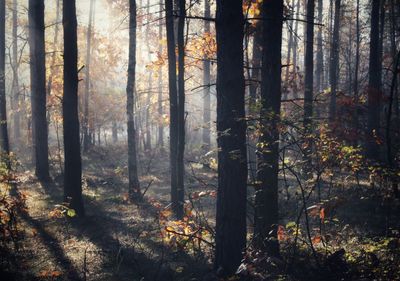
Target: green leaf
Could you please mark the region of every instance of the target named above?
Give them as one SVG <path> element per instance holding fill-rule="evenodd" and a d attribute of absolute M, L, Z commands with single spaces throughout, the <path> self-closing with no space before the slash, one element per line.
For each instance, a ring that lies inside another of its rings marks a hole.
<path fill-rule="evenodd" d="M 70 217 L 75 217 L 76 215 L 76 213 L 74 209 L 68 209 L 67 212 L 67 216 Z"/>

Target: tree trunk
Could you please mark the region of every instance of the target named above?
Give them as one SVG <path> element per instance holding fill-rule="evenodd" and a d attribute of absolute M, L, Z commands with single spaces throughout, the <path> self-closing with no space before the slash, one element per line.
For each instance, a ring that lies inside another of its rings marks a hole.
<path fill-rule="evenodd" d="M 336 118 L 336 105 L 337 83 L 339 63 L 339 31 L 340 27 L 341 5 L 341 0 L 335 0 L 335 12 L 334 19 L 333 34 L 331 44 L 330 72 L 330 80 L 331 92 L 329 110 L 329 119 L 332 123 Z"/>
<path fill-rule="evenodd" d="M 7 123 L 6 98 L 5 79 L 5 27 L 6 19 L 5 15 L 6 5 L 5 0 L 0 0 L 0 147 L 1 151 L 0 152 L 5 154 L 8 156 L 10 151 L 8 134 Z M 10 162 L 7 158 L 7 165 L 10 169 Z"/>
<path fill-rule="evenodd" d="M 210 79 L 211 63 L 209 59 L 206 54 L 203 63 L 203 76 L 204 92 L 203 103 L 204 101 L 203 110 L 203 130 L 202 134 L 203 144 L 206 150 L 209 151 L 211 141 L 210 136 L 211 117 L 210 94 Z M 209 0 L 204 0 L 204 18 L 210 18 L 211 16 L 210 8 L 210 4 Z M 208 36 L 210 32 L 210 21 L 206 20 L 204 22 L 204 35 Z"/>
<path fill-rule="evenodd" d="M 286 69 L 285 80 L 288 81 L 289 81 L 290 68 L 291 58 L 291 54 L 293 46 L 293 20 L 291 20 L 288 24 L 288 38 L 289 36 L 287 50 L 286 65 Z M 295 0 L 292 0 L 291 6 L 294 12 Z M 289 91 L 285 91 L 284 95 L 284 99 L 287 99 L 287 92 Z M 293 18 L 295 17 L 293 16 L 292 16 Z"/>
<path fill-rule="evenodd" d="M 83 151 L 86 153 L 90 145 L 89 128 L 89 106 L 90 84 L 90 77 L 91 55 L 91 48 L 93 21 L 95 0 L 90 0 L 90 4 L 89 19 L 87 32 L 86 37 L 86 62 L 85 69 L 86 67 L 85 82 L 85 86 L 84 103 L 83 108 L 84 106 L 83 121 Z"/>
<path fill-rule="evenodd" d="M 186 0 L 179 0 L 179 14 L 177 34 L 178 54 L 178 142 L 177 165 L 177 204 L 173 204 L 173 208 L 177 219 L 183 219 L 184 213 L 184 176 L 185 172 L 184 165 L 185 136 L 185 71 L 184 67 L 185 57 L 185 50 L 184 31 L 186 12 Z"/>
<path fill-rule="evenodd" d="M 277 240 L 278 214 L 278 184 L 279 150 L 279 130 L 278 126 L 280 118 L 281 94 L 281 58 L 282 36 L 283 14 L 283 0 L 277 1 L 263 1 L 263 51 L 261 93 L 261 122 L 260 127 L 262 131 L 259 139 L 259 143 L 264 145 L 259 146 L 258 155 L 258 162 L 257 179 L 259 183 L 257 186 L 255 204 L 255 236 L 258 246 L 265 250 L 271 255 L 275 256 L 279 255 L 279 244 Z"/>
<path fill-rule="evenodd" d="M 150 108 L 151 104 L 152 84 L 152 78 L 153 72 L 150 68 L 150 70 L 147 70 L 148 74 L 148 90 L 146 96 L 145 117 L 145 135 L 146 133 L 145 142 L 145 149 L 150 151 L 151 149 L 151 125 Z M 148 55 L 148 60 L 150 63 L 151 59 L 151 55 L 150 40 L 149 36 L 150 32 L 150 0 L 147 0 L 147 5 L 146 11 L 147 15 L 148 23 L 146 26 L 146 40 Z"/>
<path fill-rule="evenodd" d="M 170 110 L 170 154 L 171 176 L 171 201 L 174 210 L 179 204 L 177 189 L 177 164 L 178 142 L 178 91 L 177 87 L 176 64 L 175 42 L 173 8 L 173 0 L 165 0 L 166 22 L 167 43 L 168 59 L 169 94 Z"/>
<path fill-rule="evenodd" d="M 359 126 L 358 117 L 359 94 L 359 76 L 360 54 L 360 45 L 361 41 L 360 34 L 360 0 L 357 0 L 356 5 L 356 45 L 355 57 L 354 84 L 354 103 L 356 110 L 353 111 L 353 123 L 354 131 L 355 135 L 358 135 Z M 355 138 L 354 145 L 358 145 L 357 139 L 358 138 Z"/>
<path fill-rule="evenodd" d="M 127 127 L 128 149 L 128 163 L 129 185 L 129 193 L 131 198 L 138 199 L 140 198 L 140 185 L 138 177 L 136 142 L 136 133 L 134 119 L 134 109 L 135 99 L 134 95 L 135 91 L 136 65 L 136 29 L 137 25 L 136 20 L 136 0 L 129 0 L 129 50 L 128 73 L 127 86 L 126 90 L 127 96 Z"/>
<path fill-rule="evenodd" d="M 367 127 L 368 131 L 367 136 L 368 136 L 367 145 L 367 155 L 371 160 L 378 161 L 379 159 L 379 146 L 376 141 L 376 137 L 379 136 L 380 117 L 381 91 L 381 66 L 379 42 L 380 41 L 379 28 L 379 24 L 380 0 L 372 0 L 371 22 L 370 39 L 369 75 L 368 98 L 367 110 L 368 114 Z"/>
<path fill-rule="evenodd" d="M 316 77 L 316 88 L 318 92 L 322 92 L 323 91 L 324 79 L 324 68 L 323 49 L 322 26 L 318 26 L 317 43 L 317 54 L 316 73 L 315 71 Z M 323 21 L 323 0 L 318 0 L 318 23 L 322 23 Z"/>
<path fill-rule="evenodd" d="M 241 0 L 217 0 L 217 7 L 216 21 L 217 35 L 217 119 L 218 141 L 218 194 L 217 198 L 216 231 L 215 268 L 223 275 L 229 275 L 235 272 L 242 259 L 242 253 L 246 246 L 246 203 L 247 181 L 246 131 L 245 114 L 245 88 L 243 68 L 243 56 L 244 20 Z"/>
<path fill-rule="evenodd" d="M 296 73 L 298 72 L 297 65 L 297 61 L 298 51 L 297 53 L 298 47 L 298 37 L 299 36 L 295 36 L 294 40 L 293 53 L 293 72 Z M 300 1 L 302 0 L 297 0 L 296 12 L 296 16 L 299 17 L 300 7 Z M 299 21 L 296 21 L 295 24 L 295 28 L 294 33 L 297 35 L 298 33 L 298 27 Z M 297 89 L 295 89 L 293 98 L 298 98 L 298 94 Z"/>
<path fill-rule="evenodd" d="M 19 75 L 18 71 L 19 67 L 18 54 L 18 15 L 17 11 L 18 7 L 17 0 L 13 0 L 12 19 L 12 36 L 13 40 L 12 49 L 12 62 L 13 76 L 12 93 L 13 91 L 12 97 L 13 121 L 14 128 L 13 133 L 14 131 L 14 138 L 17 143 L 21 137 L 20 128 L 20 111 L 19 104 L 20 96 L 19 79 Z"/>
<path fill-rule="evenodd" d="M 163 90 L 162 83 L 163 77 L 162 72 L 162 68 L 160 65 L 158 72 L 158 113 L 160 120 L 159 119 L 158 132 L 158 144 L 162 152 L 164 151 L 164 125 L 161 121 L 163 117 Z M 160 0 L 159 7 L 160 12 L 159 13 L 159 17 L 160 19 L 158 32 L 159 34 L 159 42 L 161 42 L 161 41 L 163 37 L 162 16 L 163 8 L 162 0 Z M 160 43 L 159 44 L 159 49 L 158 51 L 160 56 L 162 55 L 163 51 L 163 47 L 161 43 Z"/>
<path fill-rule="evenodd" d="M 46 83 L 45 54 L 45 36 L 44 13 L 44 0 L 29 0 L 29 33 L 30 55 L 31 98 L 33 139 L 34 151 L 36 168 L 35 173 L 39 180 L 45 181 L 49 179 L 48 145 L 48 130 L 46 114 Z"/>
<path fill-rule="evenodd" d="M 63 18 L 64 40 L 64 94 L 62 106 L 63 110 L 64 149 L 64 200 L 70 203 L 70 207 L 74 209 L 79 217 L 85 214 L 82 196 L 82 187 L 81 183 L 82 177 L 81 163 L 79 123 L 78 110 L 78 83 L 77 60 L 78 56 L 77 41 L 77 24 L 75 0 L 63 0 Z"/>

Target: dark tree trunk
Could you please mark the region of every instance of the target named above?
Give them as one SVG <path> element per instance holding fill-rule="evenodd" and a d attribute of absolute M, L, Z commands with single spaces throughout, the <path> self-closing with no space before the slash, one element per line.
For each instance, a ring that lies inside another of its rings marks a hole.
<path fill-rule="evenodd" d="M 176 62 L 174 24 L 173 7 L 173 0 L 165 0 L 166 22 L 167 43 L 168 59 L 168 70 L 170 113 L 170 155 L 171 177 L 171 202 L 173 206 L 173 209 L 178 208 L 179 204 L 177 188 L 177 171 L 178 137 L 178 91 L 177 87 Z"/>
<path fill-rule="evenodd" d="M 18 7 L 17 0 L 13 0 L 12 17 L 12 36 L 13 40 L 12 49 L 12 62 L 13 76 L 12 93 L 13 91 L 12 97 L 13 121 L 14 131 L 13 129 L 14 134 L 14 138 L 17 143 L 21 137 L 20 128 L 20 111 L 19 104 L 20 96 L 19 79 L 19 75 L 18 71 L 19 67 L 18 52 L 18 15 L 17 11 Z"/>
<path fill-rule="evenodd" d="M 5 0 L 0 0 L 0 145 L 1 153 L 8 155 L 10 151 L 8 134 L 7 123 L 6 100 L 5 77 L 5 24 L 6 20 L 5 15 L 6 5 Z M 9 162 L 7 158 L 8 167 L 10 168 Z"/>
<path fill-rule="evenodd" d="M 49 179 L 48 145 L 48 130 L 46 114 L 46 83 L 45 54 L 45 36 L 44 13 L 44 0 L 29 0 L 29 38 L 30 50 L 31 96 L 32 120 L 32 125 L 34 152 L 36 168 L 35 173 L 39 180 L 45 181 Z"/>
<path fill-rule="evenodd" d="M 229 275 L 235 272 L 242 259 L 242 253 L 246 245 L 246 213 L 247 169 L 245 109 L 245 88 L 243 68 L 243 40 L 244 20 L 241 0 L 218 0 L 216 17 L 217 39 L 218 48 L 217 53 L 217 119 L 218 141 L 218 194 L 217 198 L 215 267 L 222 275 Z"/>
<path fill-rule="evenodd" d="M 158 113 L 160 120 L 159 119 L 158 132 L 158 145 L 163 153 L 164 150 L 164 126 L 163 122 L 160 121 L 163 116 L 163 90 L 162 83 L 163 77 L 162 72 L 162 68 L 160 65 L 158 72 Z M 159 13 L 160 22 L 159 23 L 159 28 L 158 32 L 160 43 L 164 35 L 163 34 L 162 18 L 163 8 L 163 2 L 164 1 L 160 0 L 159 7 L 160 12 Z M 163 47 L 161 43 L 159 44 L 159 48 L 158 52 L 161 57 L 163 51 Z"/>
<path fill-rule="evenodd" d="M 320 26 L 318 27 L 317 42 L 317 54 L 316 73 L 315 71 L 316 77 L 316 88 L 320 93 L 323 89 L 324 81 L 324 69 L 323 48 L 322 28 L 324 28 Z M 322 23 L 323 19 L 323 0 L 318 0 L 318 23 Z"/>
<path fill-rule="evenodd" d="M 290 70 L 291 56 L 293 45 L 293 21 L 290 21 L 288 24 L 288 37 L 289 35 L 287 51 L 286 64 L 286 69 L 285 80 L 288 81 L 289 79 Z M 291 7 L 293 9 L 293 13 L 294 15 L 295 4 L 295 0 L 292 0 Z M 287 92 L 289 91 L 285 91 L 284 95 L 284 99 L 287 99 Z M 292 17 L 295 18 L 295 16 Z"/>
<path fill-rule="evenodd" d="M 91 56 L 91 52 L 92 34 L 94 11 L 95 0 L 90 0 L 90 4 L 89 19 L 87 32 L 86 37 L 86 62 L 85 66 L 86 70 L 85 79 L 85 90 L 83 102 L 84 111 L 83 114 L 83 151 L 86 152 L 89 148 L 90 144 L 89 121 L 89 106 L 90 84 L 90 78 Z"/>
<path fill-rule="evenodd" d="M 298 45 L 298 37 L 299 36 L 295 36 L 294 40 L 293 53 L 293 69 L 294 73 L 297 73 L 298 71 L 297 67 L 297 63 L 298 51 L 297 53 Z M 297 0 L 296 11 L 296 17 L 300 16 L 299 15 L 300 9 L 300 1 L 302 0 Z M 294 33 L 297 35 L 298 33 L 298 27 L 299 21 L 296 21 L 295 24 Z M 295 89 L 293 98 L 298 98 L 298 94 L 297 89 Z"/>
<path fill-rule="evenodd" d="M 138 199 L 140 198 L 140 185 L 138 177 L 137 158 L 137 152 L 136 132 L 134 118 L 134 109 L 135 99 L 134 95 L 135 91 L 136 65 L 136 29 L 137 25 L 136 20 L 136 0 L 129 0 L 129 49 L 128 72 L 127 86 L 126 90 L 127 96 L 127 106 L 126 110 L 127 114 L 127 127 L 128 149 L 128 161 L 129 193 L 131 198 Z"/>
<path fill-rule="evenodd" d="M 147 70 L 148 74 L 148 90 L 146 96 L 145 117 L 145 150 L 149 150 L 150 151 L 152 146 L 151 143 L 151 123 L 150 110 L 151 104 L 152 84 L 152 80 L 153 72 L 150 68 L 150 70 Z M 149 39 L 150 31 L 150 25 L 151 27 L 150 20 L 150 2 L 151 1 L 147 0 L 147 5 L 146 11 L 148 20 L 148 24 L 146 26 L 146 35 L 145 35 L 147 47 L 148 55 L 148 61 L 151 61 L 151 57 L 150 38 Z"/>
<path fill-rule="evenodd" d="M 77 60 L 78 56 L 77 41 L 77 24 L 75 0 L 63 0 L 63 18 L 64 40 L 64 94 L 62 106 L 63 110 L 64 149 L 64 167 L 65 172 L 64 177 L 64 200 L 70 203 L 70 207 L 74 209 L 78 216 L 84 216 L 85 213 L 83 204 L 81 179 L 82 179 L 79 124 L 78 109 L 78 83 Z"/>
<path fill-rule="evenodd" d="M 331 44 L 330 70 L 330 82 L 331 90 L 329 110 L 329 119 L 332 123 L 336 118 L 336 101 L 337 83 L 339 63 L 339 31 L 340 27 L 341 7 L 341 0 L 335 0 L 335 7 L 334 22 L 332 39 Z"/>
<path fill-rule="evenodd" d="M 380 0 L 372 0 L 371 20 L 370 41 L 369 75 L 368 98 L 368 103 L 367 108 L 368 114 L 367 127 L 368 131 L 367 150 L 367 155 L 371 160 L 378 161 L 379 159 L 379 146 L 376 141 L 376 137 L 379 136 L 380 117 L 381 91 L 381 66 L 379 42 L 380 41 L 379 24 Z"/>
<path fill-rule="evenodd" d="M 177 219 L 182 219 L 184 214 L 184 176 L 185 172 L 184 165 L 185 136 L 185 71 L 184 67 L 185 57 L 185 51 L 184 30 L 186 13 L 185 0 L 179 0 L 179 15 L 177 33 L 178 55 L 178 142 L 177 165 L 177 204 L 173 204 L 173 208 Z"/>
<path fill-rule="evenodd" d="M 303 124 L 306 137 L 312 132 L 312 126 L 313 104 L 313 96 L 314 70 L 313 72 L 314 64 L 314 25 L 315 1 L 313 0 L 307 0 L 307 13 L 306 36 L 305 65 L 305 77 L 304 108 L 304 117 Z M 310 168 L 311 163 L 312 143 L 306 139 L 307 144 L 304 150 L 305 170 L 306 174 L 310 172 L 309 168 Z"/>
<path fill-rule="evenodd" d="M 118 142 L 118 127 L 117 122 L 113 121 L 112 124 L 112 139 L 114 144 Z"/>
<path fill-rule="evenodd" d="M 360 0 L 357 0 L 356 7 L 356 45 L 355 57 L 354 84 L 354 103 L 356 108 L 357 109 L 353 111 L 353 122 L 354 130 L 355 134 L 358 134 L 359 127 L 358 116 L 359 94 L 359 77 L 360 55 L 360 45 L 361 41 L 360 26 Z M 356 139 L 354 143 L 354 146 L 358 144 Z"/>
<path fill-rule="evenodd" d="M 210 139 L 211 114 L 210 97 L 210 79 L 211 63 L 207 55 L 204 57 L 203 68 L 203 75 L 204 93 L 203 102 L 204 100 L 203 111 L 203 130 L 202 134 L 203 144 L 207 151 L 210 147 L 211 140 Z M 204 0 L 204 18 L 210 18 L 211 16 L 210 8 L 210 4 L 209 0 Z M 206 20 L 204 22 L 204 34 L 210 34 L 210 21 Z"/>
<path fill-rule="evenodd" d="M 260 114 L 261 120 L 260 126 L 262 131 L 259 141 L 262 145 L 258 151 L 258 162 L 257 179 L 259 183 L 256 188 L 255 217 L 255 236 L 257 243 L 261 248 L 266 250 L 269 254 L 275 256 L 279 255 L 279 244 L 277 240 L 278 214 L 278 177 L 279 155 L 279 130 L 278 126 L 280 118 L 281 94 L 281 58 L 282 36 L 283 12 L 283 0 L 277 1 L 263 1 L 263 51 L 261 93 L 261 101 L 262 105 Z"/>

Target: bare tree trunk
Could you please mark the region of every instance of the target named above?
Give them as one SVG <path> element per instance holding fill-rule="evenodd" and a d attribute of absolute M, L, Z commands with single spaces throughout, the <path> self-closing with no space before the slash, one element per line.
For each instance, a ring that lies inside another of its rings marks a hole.
<path fill-rule="evenodd" d="M 211 63 L 208 57 L 205 56 L 203 64 L 203 76 L 204 92 L 203 103 L 204 101 L 203 108 L 203 133 L 202 137 L 203 141 L 203 146 L 204 144 L 206 150 L 210 148 L 211 139 L 210 138 L 211 115 L 210 96 L 210 79 Z M 204 18 L 211 18 L 210 4 L 209 0 L 204 0 Z M 206 20 L 204 22 L 204 34 L 208 35 L 210 32 L 210 21 Z"/>
<path fill-rule="evenodd" d="M 259 139 L 259 143 L 263 144 L 258 151 L 259 158 L 258 161 L 257 180 L 259 183 L 256 187 L 255 212 L 255 236 L 257 243 L 261 248 L 266 250 L 270 255 L 275 256 L 279 255 L 279 244 L 277 238 L 278 216 L 278 182 L 279 160 L 279 128 L 281 100 L 281 60 L 282 38 L 283 12 L 283 0 L 275 1 L 263 1 L 263 51 L 261 93 L 261 101 L 262 105 L 260 115 L 262 133 Z"/>
<path fill-rule="evenodd" d="M 19 75 L 18 71 L 19 67 L 18 52 L 18 7 L 17 0 L 13 0 L 12 19 L 12 36 L 13 40 L 12 49 L 12 60 L 13 78 L 12 93 L 13 91 L 12 98 L 12 108 L 13 112 L 14 138 L 17 143 L 21 137 L 20 126 L 20 111 L 19 104 L 20 98 Z"/>
<path fill-rule="evenodd" d="M 316 79 L 316 88 L 320 93 L 323 89 L 324 81 L 324 67 L 323 48 L 322 29 L 322 25 L 318 27 L 317 42 L 317 54 L 316 73 L 315 71 Z M 318 0 L 318 23 L 322 23 L 323 19 L 323 0 Z"/>
<path fill-rule="evenodd" d="M 86 40 L 86 63 L 85 86 L 84 103 L 83 108 L 84 106 L 83 121 L 83 151 L 86 153 L 90 145 L 89 122 L 89 98 L 91 85 L 90 78 L 91 54 L 92 31 L 93 25 L 94 7 L 96 0 L 90 0 L 90 4 L 89 19 Z"/>
<path fill-rule="evenodd" d="M 304 104 L 304 115 L 303 124 L 306 136 L 310 135 L 312 132 L 313 101 L 313 90 L 314 76 L 313 78 L 314 70 L 314 24 L 313 24 L 315 9 L 315 4 L 314 0 L 307 0 L 307 13 L 306 36 L 305 65 L 305 81 Z M 304 150 L 305 170 L 307 177 L 312 178 L 312 175 L 308 175 L 310 172 L 312 145 L 311 141 L 306 140 L 307 146 Z"/>
<path fill-rule="evenodd" d="M 376 141 L 376 137 L 379 136 L 380 117 L 381 91 L 381 66 L 379 42 L 380 41 L 379 30 L 379 20 L 380 0 L 372 0 L 371 22 L 370 41 L 369 75 L 368 98 L 368 103 L 367 107 L 368 115 L 368 130 L 367 134 L 368 138 L 367 145 L 367 156 L 374 161 L 379 161 L 379 146 Z"/>
<path fill-rule="evenodd" d="M 331 90 L 329 110 L 329 119 L 332 123 L 336 118 L 336 105 L 337 83 L 339 63 L 339 31 L 340 27 L 341 7 L 341 0 L 335 0 L 335 9 L 334 22 L 332 39 L 331 44 L 330 72 L 330 82 Z"/>
<path fill-rule="evenodd" d="M 296 73 L 298 72 L 297 66 L 297 62 L 298 52 L 297 53 L 298 47 L 298 27 L 299 21 L 296 21 L 295 23 L 295 27 L 294 31 L 295 35 L 296 35 L 294 39 L 293 54 L 293 72 Z M 300 1 L 302 0 L 297 0 L 296 13 L 296 17 L 299 17 L 300 7 Z M 296 88 L 294 91 L 294 97 L 292 98 L 298 98 L 298 93 Z"/>
<path fill-rule="evenodd" d="M 46 114 L 46 83 L 45 54 L 45 35 L 44 12 L 44 0 L 29 0 L 29 33 L 30 55 L 31 87 L 32 128 L 35 159 L 36 168 L 35 173 L 39 180 L 45 181 L 49 179 L 48 145 L 48 130 Z"/>
<path fill-rule="evenodd" d="M 70 203 L 70 207 L 74 209 L 78 216 L 84 216 L 85 212 L 82 195 L 82 169 L 79 133 L 78 100 L 78 83 L 77 60 L 78 56 L 77 41 L 77 24 L 75 0 L 63 0 L 63 18 L 64 40 L 64 81 L 63 114 L 64 146 L 64 201 Z"/>
<path fill-rule="evenodd" d="M 245 114 L 245 86 L 243 68 L 243 56 L 244 20 L 241 0 L 217 0 L 216 24 L 217 30 L 217 119 L 218 141 L 218 188 L 216 222 L 216 230 L 215 267 L 221 275 L 227 276 L 234 273 L 242 260 L 242 253 L 246 246 L 246 203 L 247 181 L 246 131 Z"/>
<path fill-rule="evenodd" d="M 361 41 L 360 30 L 360 0 L 357 0 L 356 7 L 356 49 L 355 60 L 354 81 L 354 102 L 356 110 L 353 111 L 353 123 L 355 134 L 359 135 L 358 134 L 359 127 L 358 116 L 359 94 L 359 76 L 360 54 L 360 45 Z M 353 144 L 357 145 L 357 139 L 355 139 L 355 143 Z"/>
<path fill-rule="evenodd" d="M 179 219 L 183 219 L 184 213 L 184 177 L 185 173 L 184 164 L 185 136 L 185 71 L 184 67 L 185 59 L 185 48 L 184 31 L 186 12 L 186 0 L 179 0 L 179 14 L 177 35 L 178 53 L 178 142 L 177 165 L 177 204 L 173 205 L 174 212 L 178 220 Z"/>
<path fill-rule="evenodd" d="M 178 188 L 177 177 L 178 169 L 177 165 L 178 143 L 178 95 L 177 83 L 176 68 L 176 62 L 174 25 L 173 10 L 173 0 L 165 0 L 166 22 L 167 43 L 168 55 L 168 65 L 169 87 L 170 116 L 170 155 L 171 177 L 171 202 L 174 207 L 172 208 L 178 208 L 179 202 L 177 188 Z"/>
<path fill-rule="evenodd" d="M 6 5 L 5 0 L 0 0 L 0 147 L 1 151 L 0 152 L 5 154 L 8 156 L 10 151 L 8 134 L 7 123 L 6 99 L 5 78 L 5 25 L 6 19 L 5 15 Z M 10 169 L 10 162 L 7 158 L 7 165 Z"/>
<path fill-rule="evenodd" d="M 135 90 L 136 68 L 136 29 L 137 25 L 136 18 L 136 0 L 129 0 L 129 49 L 128 72 L 127 89 L 126 87 L 127 99 L 127 127 L 128 149 L 128 157 L 129 191 L 130 197 L 134 199 L 140 199 L 140 185 L 138 177 L 136 142 L 136 134 L 134 118 Z"/>
<path fill-rule="evenodd" d="M 163 91 L 162 82 L 163 78 L 162 73 L 162 68 L 160 65 L 158 72 L 158 112 L 159 118 L 163 118 Z M 159 121 L 158 130 L 158 144 L 162 152 L 163 150 L 164 152 L 164 127 L 163 123 Z M 163 2 L 164 1 L 160 0 L 159 7 L 159 18 L 160 18 L 158 34 L 159 32 L 159 41 L 162 42 L 161 41 L 163 37 L 162 16 L 163 10 Z M 160 42 L 159 45 L 159 54 L 161 57 L 163 50 L 163 48 L 161 43 Z"/>
<path fill-rule="evenodd" d="M 150 112 L 152 88 L 152 77 L 153 73 L 152 70 L 148 70 L 148 90 L 146 96 L 145 118 L 145 149 L 147 150 L 151 150 L 152 145 L 151 144 L 151 135 Z M 150 16 L 150 2 L 151 1 L 147 0 L 147 6 L 146 11 L 147 15 L 148 23 L 146 26 L 146 40 L 148 55 L 148 59 L 150 62 L 151 58 L 150 51 L 151 53 L 150 44 L 150 40 L 149 36 L 150 30 L 150 26 L 151 26 L 149 18 Z"/>

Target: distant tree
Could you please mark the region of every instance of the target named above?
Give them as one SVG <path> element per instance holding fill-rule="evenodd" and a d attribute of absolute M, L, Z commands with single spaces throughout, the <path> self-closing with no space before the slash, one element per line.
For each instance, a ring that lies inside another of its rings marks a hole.
<path fill-rule="evenodd" d="M 129 0 L 129 49 L 128 72 L 127 89 L 126 87 L 127 99 L 127 123 L 128 153 L 128 163 L 129 185 L 129 192 L 131 197 L 137 199 L 140 194 L 140 185 L 138 177 L 136 142 L 136 132 L 134 120 L 134 105 L 135 95 L 134 97 L 135 90 L 136 68 L 136 29 L 137 25 L 136 18 L 136 0 Z"/>
<path fill-rule="evenodd" d="M 360 26 L 360 0 L 357 0 L 356 3 L 356 44 L 355 49 L 356 47 L 355 54 L 354 83 L 353 87 L 354 95 L 354 102 L 357 107 L 359 103 L 359 79 L 360 57 L 360 45 L 361 41 Z M 353 116 L 353 128 L 355 132 L 358 132 L 359 126 L 358 115 L 358 111 L 354 109 Z M 355 145 L 357 145 L 357 140 L 355 140 Z"/>
<path fill-rule="evenodd" d="M 6 0 L 0 0 L 0 145 L 1 153 L 8 155 L 10 151 L 8 134 L 7 121 L 6 100 L 5 77 L 5 27 L 6 18 L 5 14 L 6 6 Z"/>
<path fill-rule="evenodd" d="M 203 144 L 208 150 L 211 142 L 210 137 L 210 126 L 211 116 L 210 93 L 210 83 L 211 65 L 211 61 L 205 56 L 203 63 L 203 82 L 204 86 L 203 99 L 204 104 L 203 105 L 203 121 L 204 125 L 202 134 Z M 210 4 L 210 0 L 204 0 L 204 18 L 211 18 Z M 210 21 L 205 19 L 204 24 L 204 32 L 207 36 L 210 32 Z"/>
<path fill-rule="evenodd" d="M 46 79 L 45 56 L 45 35 L 44 12 L 44 0 L 29 0 L 29 34 L 30 56 L 31 94 L 32 122 L 32 129 L 35 164 L 35 173 L 39 180 L 47 181 L 49 178 L 48 145 L 48 127 L 46 113 Z"/>
<path fill-rule="evenodd" d="M 324 79 L 324 67 L 323 46 L 323 42 L 322 33 L 323 27 L 319 25 L 318 29 L 317 40 L 317 46 L 316 69 L 315 73 L 316 77 L 316 87 L 319 92 L 323 91 Z M 323 19 L 323 0 L 318 0 L 318 23 L 322 25 Z"/>
<path fill-rule="evenodd" d="M 85 67 L 86 71 L 85 80 L 85 89 L 83 103 L 84 110 L 83 115 L 83 151 L 86 152 L 90 146 L 91 140 L 89 130 L 89 100 L 91 80 L 90 74 L 91 62 L 91 53 L 92 35 L 93 23 L 95 0 L 90 0 L 89 20 L 88 25 L 86 37 L 86 62 Z"/>
<path fill-rule="evenodd" d="M 163 115 L 163 89 L 162 85 L 163 77 L 162 67 L 159 67 L 158 74 L 158 114 L 160 119 Z M 163 37 L 163 27 L 162 23 L 163 15 L 162 17 L 163 11 L 163 0 L 160 0 L 159 5 L 159 17 L 160 19 L 158 31 L 159 41 L 159 50 L 158 48 L 159 55 L 162 55 L 163 50 L 163 46 L 161 43 L 161 41 Z M 164 127 L 162 123 L 163 122 L 159 122 L 158 127 L 158 145 L 160 149 L 164 152 Z"/>
<path fill-rule="evenodd" d="M 244 20 L 241 0 L 218 0 L 216 16 L 217 42 L 218 47 L 217 54 L 217 119 L 218 141 L 218 189 L 216 219 L 216 234 L 215 267 L 221 275 L 229 275 L 235 272 L 242 259 L 242 253 L 246 246 L 246 207 L 247 173 L 246 136 L 245 109 L 245 88 L 243 68 L 243 57 Z"/>
<path fill-rule="evenodd" d="M 77 60 L 78 56 L 77 41 L 77 29 L 76 6 L 75 0 L 63 0 L 63 19 L 64 41 L 64 91 L 62 107 L 63 111 L 64 150 L 64 200 L 70 203 L 70 207 L 74 209 L 78 216 L 84 216 L 85 213 L 82 196 L 82 187 L 81 183 L 82 177 L 80 145 L 79 120 L 78 113 L 78 77 Z"/>
<path fill-rule="evenodd" d="M 380 35 L 379 30 L 379 22 L 380 0 L 372 0 L 371 13 L 370 45 L 369 70 L 368 99 L 367 109 L 368 113 L 367 131 L 368 129 L 367 153 L 368 157 L 373 160 L 379 160 L 379 146 L 375 138 L 379 135 L 380 115 L 381 93 L 381 79 L 380 70 L 381 66 L 379 42 Z"/>
<path fill-rule="evenodd" d="M 12 104 L 11 102 L 13 113 L 13 126 L 14 138 L 17 143 L 21 135 L 20 122 L 20 117 L 21 117 L 19 105 L 20 97 L 19 74 L 19 64 L 18 41 L 18 7 L 17 0 L 13 0 L 12 13 L 12 68 L 13 72 L 12 89 Z"/>
<path fill-rule="evenodd" d="M 329 110 L 329 120 L 334 121 L 336 117 L 336 103 L 337 87 L 338 81 L 337 83 L 339 68 L 339 44 L 340 46 L 339 37 L 340 22 L 341 12 L 341 0 L 335 0 L 335 8 L 333 29 L 333 33 L 331 41 L 330 67 L 330 84 L 331 90 Z"/>
<path fill-rule="evenodd" d="M 263 20 L 263 39 L 262 43 L 263 49 L 262 53 L 261 90 L 260 134 L 258 147 L 257 178 L 255 205 L 255 230 L 254 237 L 258 247 L 265 250 L 271 255 L 275 256 L 279 254 L 279 246 L 277 238 L 278 218 L 278 182 L 279 160 L 279 127 L 281 100 L 282 93 L 281 88 L 281 58 L 282 36 L 283 14 L 283 0 L 275 1 L 264 1 L 262 6 Z"/>

